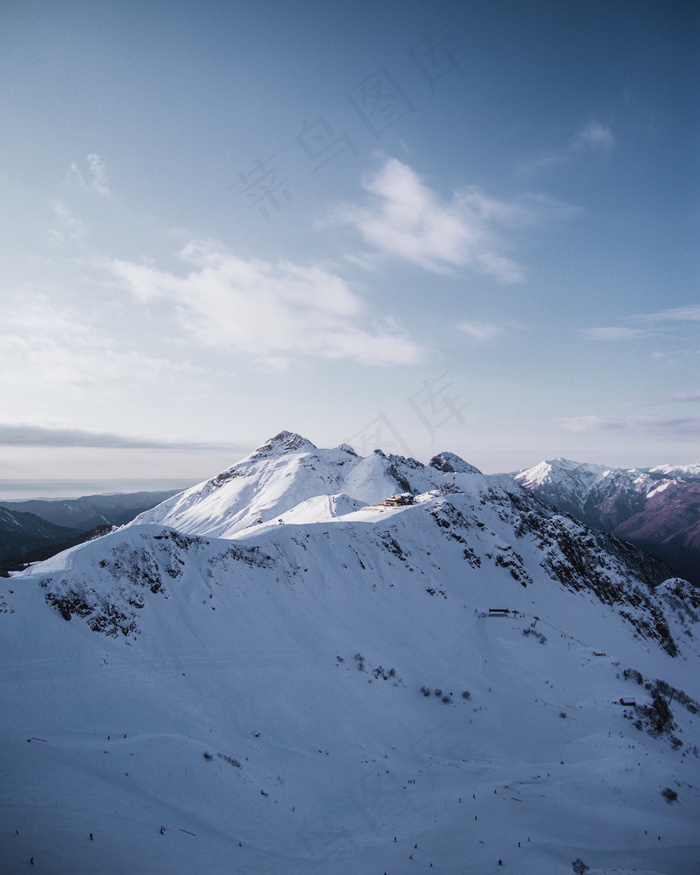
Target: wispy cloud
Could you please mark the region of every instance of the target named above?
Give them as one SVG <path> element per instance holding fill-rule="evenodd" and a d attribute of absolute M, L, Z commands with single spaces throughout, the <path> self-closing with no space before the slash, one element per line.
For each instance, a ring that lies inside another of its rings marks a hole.
<path fill-rule="evenodd" d="M 624 420 L 602 418 L 596 415 L 586 415 L 584 416 L 574 417 L 558 421 L 561 429 L 568 431 L 577 432 L 593 432 L 617 430 L 625 427 Z"/>
<path fill-rule="evenodd" d="M 700 321 L 700 304 L 677 308 L 669 309 L 647 314 L 641 314 L 630 318 L 638 320 L 642 322 L 653 323 L 679 322 L 683 323 Z"/>
<path fill-rule="evenodd" d="M 4 375 L 0 385 L 0 401 L 18 397 L 18 393 L 34 391 L 59 393 L 61 398 L 88 399 L 98 394 L 103 400 L 111 395 L 124 395 L 132 387 L 145 381 L 173 382 L 197 378 L 196 369 L 185 362 L 172 362 L 142 354 L 110 339 L 93 318 L 68 306 L 58 306 L 42 294 L 25 295 L 11 301 L 0 331 L 0 372 Z"/>
<path fill-rule="evenodd" d="M 645 401 L 634 404 L 629 406 L 642 407 L 646 407 L 664 404 L 674 404 L 695 403 L 700 402 L 700 389 L 693 391 L 688 391 L 674 392 Z"/>
<path fill-rule="evenodd" d="M 88 188 L 103 196 L 109 195 L 110 191 L 107 179 L 106 166 L 104 159 L 96 153 L 87 154 L 87 166 L 88 182 L 76 163 L 71 163 L 68 173 L 68 177 L 69 181 L 77 183 L 83 189 Z"/>
<path fill-rule="evenodd" d="M 700 321 L 700 305 L 691 305 L 684 307 L 675 308 L 644 314 L 636 314 L 625 317 L 620 322 L 625 323 L 617 326 L 600 327 L 581 329 L 583 336 L 591 340 L 600 341 L 625 341 L 662 335 L 667 331 L 661 326 L 672 326 L 674 323 L 679 326 Z"/>
<path fill-rule="evenodd" d="M 643 329 L 620 326 L 614 327 L 602 327 L 586 329 L 582 330 L 583 336 L 591 340 L 607 342 L 612 342 L 632 340 L 650 336 L 650 332 Z"/>
<path fill-rule="evenodd" d="M 590 120 L 587 124 L 582 127 L 574 138 L 571 144 L 570 149 L 574 151 L 578 151 L 591 149 L 596 150 L 600 149 L 605 150 L 611 149 L 615 144 L 615 139 L 609 127 L 595 120 Z"/>
<path fill-rule="evenodd" d="M 476 322 L 465 320 L 461 320 L 456 326 L 458 330 L 465 334 L 472 340 L 482 343 L 487 343 L 508 333 L 508 330 L 502 326 L 487 322 Z"/>
<path fill-rule="evenodd" d="M 465 268 L 494 277 L 505 282 L 516 282 L 523 278 L 523 268 L 507 254 L 514 244 L 507 235 L 544 217 L 571 214 L 571 207 L 543 198 L 509 202 L 492 198 L 476 187 L 458 189 L 447 200 L 435 191 L 409 166 L 391 157 L 376 174 L 366 179 L 363 186 L 370 198 L 365 205 L 344 204 L 335 211 L 334 220 L 355 228 L 376 252 L 401 259 L 438 273 L 448 273 L 457 268 Z"/>
<path fill-rule="evenodd" d="M 43 447 L 84 447 L 118 449 L 200 450 L 229 450 L 239 452 L 247 451 L 247 446 L 241 443 L 172 440 L 71 428 L 37 425 L 22 423 L 0 423 L 0 446 Z"/>
<path fill-rule="evenodd" d="M 669 366 L 674 366 L 680 362 L 686 362 L 690 359 L 694 360 L 700 358 L 700 349 L 686 349 L 681 348 L 670 352 L 657 350 L 651 354 L 651 359 L 657 363 Z"/>
<path fill-rule="evenodd" d="M 237 257 L 219 245 L 203 242 L 190 242 L 180 253 L 181 259 L 194 269 L 182 276 L 145 265 L 117 260 L 109 261 L 106 266 L 141 301 L 166 301 L 174 307 L 184 328 L 204 345 L 229 349 L 272 364 L 286 364 L 291 357 L 312 356 L 329 359 L 345 358 L 368 364 L 406 364 L 420 362 L 425 351 L 389 319 L 373 319 L 363 301 L 349 289 L 344 280 L 319 265 L 302 266 L 289 262 L 274 263 Z"/>
<path fill-rule="evenodd" d="M 85 227 L 83 221 L 74 217 L 63 203 L 58 201 L 52 201 L 51 206 L 58 222 L 57 226 L 54 227 L 49 230 L 49 235 L 54 242 L 63 244 L 69 240 L 78 243 L 82 242 L 85 235 Z"/>
<path fill-rule="evenodd" d="M 88 165 L 91 178 L 91 184 L 94 190 L 103 195 L 108 195 L 110 192 L 107 180 L 106 166 L 103 158 L 96 154 L 92 153 L 87 156 Z"/>
<path fill-rule="evenodd" d="M 567 165 L 594 154 L 603 154 L 609 152 L 615 145 L 615 138 L 610 128 L 594 119 L 591 119 L 579 129 L 569 142 L 561 148 L 547 151 L 534 158 L 522 163 L 519 169 L 521 173 L 528 174 Z"/>
<path fill-rule="evenodd" d="M 627 418 L 607 418 L 594 415 L 588 415 L 559 420 L 559 427 L 564 430 L 574 432 L 600 432 L 619 431 L 623 430 L 633 432 L 651 433 L 661 436 L 670 436 L 696 438 L 700 437 L 700 417 L 672 417 L 650 416 L 635 416 Z"/>

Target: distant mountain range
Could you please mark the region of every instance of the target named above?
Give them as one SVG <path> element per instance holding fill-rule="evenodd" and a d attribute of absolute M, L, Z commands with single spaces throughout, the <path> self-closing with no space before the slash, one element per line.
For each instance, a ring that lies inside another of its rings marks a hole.
<path fill-rule="evenodd" d="M 47 558 L 78 535 L 78 530 L 54 524 L 31 513 L 10 510 L 0 505 L 0 569 L 5 565 L 17 568 L 22 562 L 24 556 L 35 556 L 39 558 Z M 51 551 L 44 555 L 45 550 Z"/>
<path fill-rule="evenodd" d="M 300 436 L 283 431 L 233 467 L 159 504 L 104 537 L 74 547 L 0 582 L 0 675 L 3 679 L 3 720 L 0 726 L 0 871 L 23 872 L 31 858 L 50 872 L 131 872 L 355 875 L 395 873 L 559 875 L 573 871 L 695 875 L 700 869 L 700 755 L 696 722 L 700 714 L 700 593 L 655 558 L 542 502 L 507 475 L 486 476 L 452 453 L 441 453 L 426 464 L 377 450 L 363 458 L 347 445 L 322 450 Z"/>
<path fill-rule="evenodd" d="M 562 458 L 544 462 L 514 475 L 515 480 L 542 500 L 568 513 L 588 525 L 613 534 L 642 548 L 664 561 L 680 576 L 700 586 L 700 464 L 673 467 L 668 465 L 645 469 L 620 469 L 575 462 Z"/>
<path fill-rule="evenodd" d="M 128 494 L 96 495 L 72 499 L 39 499 L 8 501 L 0 501 L 0 573 L 20 567 L 28 562 L 45 559 L 62 550 L 109 531 L 112 526 L 123 525 L 137 515 L 173 495 L 175 490 L 153 492 L 140 492 Z"/>

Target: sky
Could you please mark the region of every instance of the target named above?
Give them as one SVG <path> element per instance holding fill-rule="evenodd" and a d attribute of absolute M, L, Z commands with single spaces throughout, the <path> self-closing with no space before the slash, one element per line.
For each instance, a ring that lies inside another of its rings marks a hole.
<path fill-rule="evenodd" d="M 568 0 L 459 2 L 263 0 L 257 3 L 3 0 L 0 4 L 0 179 L 4 206 L 0 223 L 0 480 L 208 478 L 285 428 L 323 447 L 349 443 L 361 454 L 379 448 L 424 460 L 447 449 L 487 472 L 514 471 L 555 456 L 624 467 L 693 463 L 700 457 L 700 326 L 698 211 L 700 8 L 689 2 Z"/>

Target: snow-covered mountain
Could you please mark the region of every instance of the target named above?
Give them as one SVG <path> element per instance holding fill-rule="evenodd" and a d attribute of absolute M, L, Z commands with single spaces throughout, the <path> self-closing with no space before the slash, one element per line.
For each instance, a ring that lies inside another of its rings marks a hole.
<path fill-rule="evenodd" d="M 563 873 L 580 857 L 594 874 L 613 870 L 689 875 L 700 865 L 697 825 L 700 814 L 698 591 L 641 551 L 549 508 L 507 476 L 485 477 L 454 455 L 442 453 L 428 465 L 378 452 L 362 459 L 348 447 L 322 451 L 298 436 L 283 432 L 227 472 L 168 501 L 121 529 L 0 582 L 3 697 L 0 871 L 15 873 L 33 859 L 46 872 L 407 873 Z M 398 492 L 411 494 L 388 505 L 383 500 Z"/>
<path fill-rule="evenodd" d="M 641 547 L 669 564 L 675 572 L 700 585 L 700 464 L 687 466 L 663 466 L 645 469 L 618 469 L 560 459 L 546 461 L 514 475 L 516 481 L 545 501 L 591 526 L 610 532 Z"/>
<path fill-rule="evenodd" d="M 691 480 L 700 480 L 700 460 L 697 463 L 685 466 L 662 465 L 648 469 L 651 476 L 658 475 L 667 478 Z"/>
<path fill-rule="evenodd" d="M 133 525 L 155 522 L 170 526 L 186 533 L 229 538 L 245 529 L 273 521 L 285 520 L 291 511 L 302 521 L 313 522 L 333 517 L 348 510 L 383 500 L 391 493 L 422 493 L 446 483 L 446 475 L 479 471 L 453 454 L 442 453 L 425 466 L 415 460 L 376 451 L 368 457 L 359 457 L 348 444 L 334 449 L 321 449 L 298 435 L 283 431 L 234 466 L 210 480 L 195 486 L 137 517 Z M 329 502 L 327 496 L 336 496 Z"/>

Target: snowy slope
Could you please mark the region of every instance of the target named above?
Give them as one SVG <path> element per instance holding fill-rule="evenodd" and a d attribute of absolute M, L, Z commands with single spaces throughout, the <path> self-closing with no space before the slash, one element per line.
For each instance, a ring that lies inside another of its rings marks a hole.
<path fill-rule="evenodd" d="M 190 528 L 216 529 L 211 496 L 227 519 L 228 540 L 150 519 L 78 547 L 0 583 L 3 703 L 0 872 L 24 871 L 31 856 L 44 872 L 295 873 L 564 873 L 578 856 L 596 872 L 696 873 L 700 864 L 700 761 L 697 755 L 699 698 L 698 599 L 691 588 L 635 549 L 547 508 L 508 478 L 448 471 L 374 454 L 363 461 L 346 449 L 317 451 L 288 436 L 289 447 L 270 447 L 231 469 L 244 471 L 216 487 L 213 480 L 161 507 L 159 513 Z M 416 493 L 415 504 L 396 508 L 367 506 L 399 489 L 404 478 Z M 248 492 L 240 484 L 222 501 L 226 483 L 248 479 L 259 485 Z M 679 794 L 674 803 L 661 796 L 666 787 Z M 638 707 L 621 707 L 619 698 L 634 698 Z M 508 616 L 488 616 L 492 608 L 508 610 Z"/>

